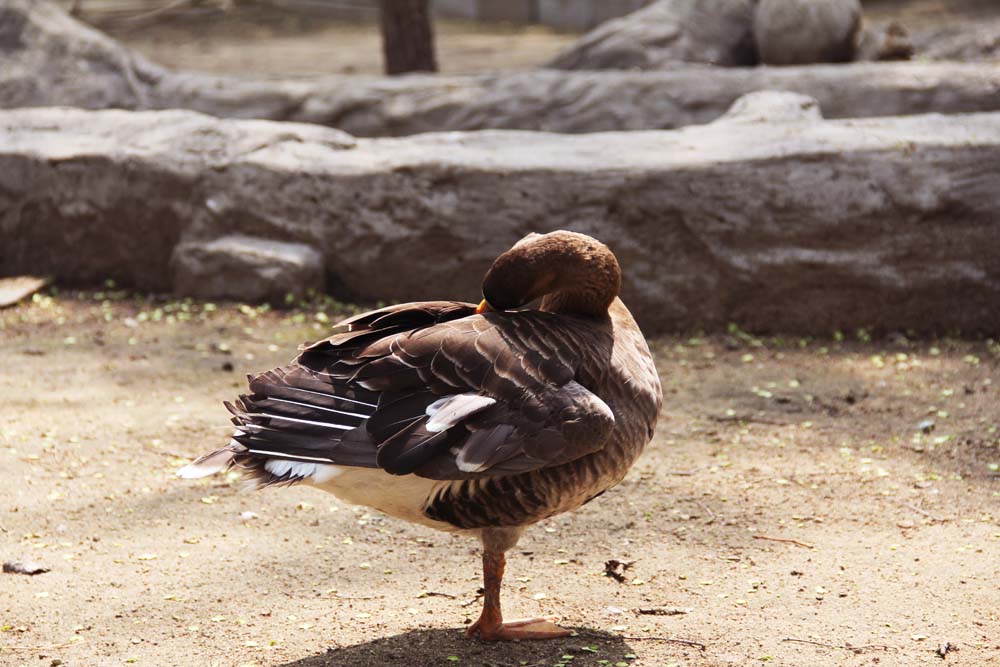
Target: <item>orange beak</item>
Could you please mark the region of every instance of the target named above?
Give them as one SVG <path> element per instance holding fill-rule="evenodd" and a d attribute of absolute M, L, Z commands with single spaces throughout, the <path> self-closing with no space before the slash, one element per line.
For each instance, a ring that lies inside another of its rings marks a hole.
<path fill-rule="evenodd" d="M 485 312 L 491 311 L 493 310 L 484 298 L 479 304 L 475 310 L 475 314 L 481 314 Z"/>

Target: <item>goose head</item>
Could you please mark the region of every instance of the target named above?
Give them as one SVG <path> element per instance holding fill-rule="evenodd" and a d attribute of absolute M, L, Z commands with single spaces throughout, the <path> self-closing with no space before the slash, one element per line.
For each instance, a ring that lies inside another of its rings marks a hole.
<path fill-rule="evenodd" d="M 484 278 L 482 290 L 485 298 L 476 311 L 516 309 L 541 297 L 540 310 L 584 317 L 604 317 L 621 288 L 621 271 L 616 258 L 606 245 L 588 235 L 567 231 L 556 231 L 545 234 L 530 233 L 496 259 Z"/>

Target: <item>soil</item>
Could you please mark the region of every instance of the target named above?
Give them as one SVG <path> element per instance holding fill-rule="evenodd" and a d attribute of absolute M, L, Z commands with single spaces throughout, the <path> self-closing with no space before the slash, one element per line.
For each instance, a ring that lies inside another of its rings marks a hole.
<path fill-rule="evenodd" d="M 825 340 L 757 338 L 735 330 L 726 335 L 658 338 L 653 343 L 667 398 L 655 439 L 624 482 L 584 508 L 531 528 L 509 559 L 503 599 L 509 616 L 557 615 L 579 635 L 568 639 L 494 645 L 464 638 L 463 627 L 479 613 L 479 546 L 473 541 L 396 521 L 303 486 L 242 493 L 235 478 L 182 481 L 173 474 L 185 461 L 227 441 L 228 416 L 221 403 L 243 389 L 243 374 L 286 362 L 300 341 L 320 337 L 344 308 L 322 301 L 289 311 L 132 296 L 111 290 L 47 295 L 0 312 L 0 462 L 8 483 L 0 489 L 0 560 L 36 561 L 52 570 L 38 575 L 0 574 L 0 665 L 258 665 L 290 667 L 411 665 L 540 666 L 929 665 L 1000 666 L 1000 346 L 992 341 L 869 339 L 864 331 Z M 615 578 L 604 572 L 611 559 L 632 563 Z"/>

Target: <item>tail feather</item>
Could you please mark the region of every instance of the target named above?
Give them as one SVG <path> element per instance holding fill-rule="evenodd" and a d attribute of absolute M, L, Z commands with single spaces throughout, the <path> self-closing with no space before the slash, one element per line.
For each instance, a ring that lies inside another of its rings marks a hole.
<path fill-rule="evenodd" d="M 232 415 L 235 428 L 233 439 L 228 446 L 200 458 L 177 473 L 184 478 L 201 478 L 232 467 L 238 468 L 257 486 L 291 484 L 327 474 L 330 466 L 376 467 L 376 448 L 366 428 L 366 421 L 375 411 L 379 398 L 377 393 L 318 376 L 314 371 L 300 366 L 289 366 L 249 377 L 250 393 L 224 405 Z"/>
<path fill-rule="evenodd" d="M 224 471 L 232 466 L 237 457 L 247 449 L 234 439 L 229 445 L 199 458 L 177 471 L 177 475 L 183 478 L 190 479 L 203 478 Z"/>

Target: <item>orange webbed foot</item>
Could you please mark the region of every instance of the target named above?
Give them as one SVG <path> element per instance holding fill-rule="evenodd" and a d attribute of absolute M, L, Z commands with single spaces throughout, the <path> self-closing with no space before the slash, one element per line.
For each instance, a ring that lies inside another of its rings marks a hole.
<path fill-rule="evenodd" d="M 493 641 L 528 640 L 550 639 L 566 637 L 572 635 L 571 631 L 556 625 L 557 618 L 545 618 L 525 619 L 486 625 L 482 618 L 467 629 L 466 634 L 470 637 L 477 637 L 483 640 Z"/>

